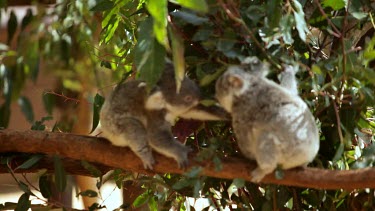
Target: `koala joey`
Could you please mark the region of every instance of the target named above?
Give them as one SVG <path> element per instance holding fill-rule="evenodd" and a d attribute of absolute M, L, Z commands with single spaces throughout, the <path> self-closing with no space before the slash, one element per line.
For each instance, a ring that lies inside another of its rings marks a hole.
<path fill-rule="evenodd" d="M 206 113 L 206 116 L 200 116 L 207 120 L 217 120 L 225 118 L 226 114 L 222 112 L 222 117 L 215 114 L 204 111 L 200 112 L 195 109 L 198 105 L 200 96 L 200 91 L 197 85 L 193 81 L 186 77 L 182 81 L 180 91 L 176 94 L 176 88 L 173 65 L 167 64 L 166 68 L 155 88 L 148 93 L 145 82 L 137 80 L 129 81 L 118 85 L 106 100 L 101 110 L 101 125 L 103 132 L 103 136 L 107 138 L 114 146 L 129 146 L 134 153 L 142 160 L 143 164 L 146 169 L 152 169 L 155 162 L 153 157 L 151 148 L 160 153 L 177 161 L 179 167 L 182 168 L 186 166 L 188 162 L 187 156 L 190 149 L 176 140 L 171 133 L 171 126 L 176 117 L 183 116 L 190 119 L 190 112 L 195 119 L 196 114 Z"/>
<path fill-rule="evenodd" d="M 268 68 L 268 64 L 260 62 L 256 57 L 249 57 L 245 59 L 243 64 L 230 66 L 226 72 L 216 81 L 216 97 L 219 102 L 232 116 L 232 125 L 241 151 L 247 158 L 255 160 L 259 166 L 251 173 L 253 182 L 260 182 L 264 176 L 274 171 L 279 164 L 284 169 L 306 165 L 314 159 L 319 149 L 319 136 L 317 127 L 314 118 L 305 102 L 298 96 L 297 85 L 295 78 L 295 73 L 292 67 L 286 67 L 280 78 L 280 85 L 266 78 Z"/>

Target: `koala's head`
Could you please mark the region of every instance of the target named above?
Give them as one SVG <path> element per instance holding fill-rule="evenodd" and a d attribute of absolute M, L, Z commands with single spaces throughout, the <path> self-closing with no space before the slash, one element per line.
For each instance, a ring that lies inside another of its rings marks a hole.
<path fill-rule="evenodd" d="M 186 77 L 185 76 L 181 84 L 181 88 L 177 94 L 175 86 L 171 89 L 166 90 L 162 90 L 165 99 L 166 105 L 167 110 L 171 112 L 175 115 L 177 116 L 189 110 L 198 104 L 200 99 L 201 93 L 200 95 L 200 90 L 196 83 L 190 79 Z"/>
<path fill-rule="evenodd" d="M 240 65 L 233 65 L 229 66 L 227 70 L 216 82 L 216 91 L 215 97 L 219 102 L 228 112 L 232 112 L 233 99 L 242 95 L 251 85 L 267 75 L 268 71 L 268 64 L 261 62 L 258 58 L 254 57 L 246 57 Z"/>
<path fill-rule="evenodd" d="M 200 99 L 200 90 L 198 86 L 192 80 L 185 76 L 181 83 L 181 86 L 179 92 L 176 91 L 176 85 L 173 65 L 167 64 L 166 68 L 160 80 L 157 84 L 157 89 L 153 91 L 146 101 L 146 109 L 166 109 L 174 115 L 177 116 L 187 111 L 198 104 Z"/>

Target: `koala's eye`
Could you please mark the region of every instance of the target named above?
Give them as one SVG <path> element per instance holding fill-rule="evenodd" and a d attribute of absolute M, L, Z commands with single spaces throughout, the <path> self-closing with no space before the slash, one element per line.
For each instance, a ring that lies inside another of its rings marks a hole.
<path fill-rule="evenodd" d="M 187 102 L 191 102 L 193 99 L 194 98 L 190 95 L 188 95 L 184 97 L 184 101 Z"/>

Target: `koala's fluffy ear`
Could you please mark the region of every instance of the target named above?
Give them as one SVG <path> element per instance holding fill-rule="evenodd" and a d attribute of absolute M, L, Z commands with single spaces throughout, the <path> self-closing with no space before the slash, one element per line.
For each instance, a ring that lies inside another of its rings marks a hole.
<path fill-rule="evenodd" d="M 243 79 L 239 76 L 241 75 L 234 74 L 230 74 L 227 78 L 227 80 L 230 86 L 235 89 L 241 89 L 243 87 L 244 83 Z"/>
<path fill-rule="evenodd" d="M 148 110 L 159 110 L 165 108 L 165 100 L 163 95 L 161 91 L 157 91 L 149 95 L 148 97 L 145 104 L 145 108 Z"/>

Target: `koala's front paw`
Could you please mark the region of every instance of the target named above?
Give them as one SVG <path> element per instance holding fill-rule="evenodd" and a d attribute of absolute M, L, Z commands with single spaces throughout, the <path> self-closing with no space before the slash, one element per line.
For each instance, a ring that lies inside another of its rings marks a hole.
<path fill-rule="evenodd" d="M 153 166 L 155 163 L 155 161 L 152 155 L 153 154 L 150 154 L 146 157 L 142 157 L 141 159 L 143 163 L 145 169 L 153 170 Z"/>
<path fill-rule="evenodd" d="M 256 169 L 251 172 L 251 177 L 252 177 L 251 181 L 255 183 L 259 183 L 264 177 L 264 176 L 268 174 L 263 170 L 261 168 L 257 167 Z"/>
<path fill-rule="evenodd" d="M 191 148 L 186 146 L 182 146 L 180 152 L 175 158 L 175 159 L 177 163 L 179 168 L 181 169 L 185 169 L 188 165 L 189 161 L 188 163 L 188 153 L 192 151 L 192 149 Z"/>
<path fill-rule="evenodd" d="M 153 157 L 152 152 L 150 147 L 146 146 L 147 147 L 144 147 L 139 150 L 134 151 L 138 157 L 142 160 L 144 168 L 146 169 L 153 170 L 153 166 L 155 163 L 155 161 Z"/>

